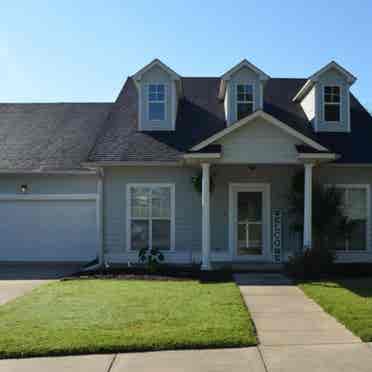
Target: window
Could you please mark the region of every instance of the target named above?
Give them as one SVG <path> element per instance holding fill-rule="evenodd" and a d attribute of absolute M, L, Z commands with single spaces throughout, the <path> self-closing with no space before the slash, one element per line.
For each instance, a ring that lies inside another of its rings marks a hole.
<path fill-rule="evenodd" d="M 340 122 L 340 87 L 336 86 L 327 86 L 325 87 L 324 88 L 324 120 L 327 122 Z"/>
<path fill-rule="evenodd" d="M 239 120 L 253 113 L 254 108 L 253 105 L 253 85 L 239 84 L 237 86 L 237 95 L 236 99 L 237 105 L 237 120 Z"/>
<path fill-rule="evenodd" d="M 165 84 L 149 84 L 148 89 L 148 99 L 149 107 L 148 105 L 149 113 L 149 120 L 156 121 L 160 121 L 165 120 Z"/>
<path fill-rule="evenodd" d="M 174 225 L 174 185 L 163 184 L 155 185 L 142 184 L 140 185 L 128 185 L 128 243 L 131 250 L 139 250 L 142 248 L 156 248 L 162 250 L 169 250 L 173 248 Z"/>
<path fill-rule="evenodd" d="M 336 186 L 341 192 L 343 203 L 344 215 L 354 222 L 354 227 L 350 236 L 345 239 L 342 238 L 337 242 L 336 249 L 344 251 L 359 251 L 367 249 L 367 243 L 368 223 L 369 225 L 368 217 L 369 199 L 368 190 L 369 192 L 368 186 L 346 186 L 342 185 Z"/>

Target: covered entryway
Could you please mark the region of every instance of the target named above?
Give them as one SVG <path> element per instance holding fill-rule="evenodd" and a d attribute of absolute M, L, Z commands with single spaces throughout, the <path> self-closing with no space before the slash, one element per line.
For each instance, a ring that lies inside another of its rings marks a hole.
<path fill-rule="evenodd" d="M 97 257 L 98 247 L 96 194 L 72 195 L 0 195 L 0 235 L 1 239 L 0 254 L 0 261 L 5 262 L 88 262 Z"/>
<path fill-rule="evenodd" d="M 295 130 L 291 127 L 262 111 L 257 111 L 252 114 L 231 125 L 200 143 L 192 148 L 192 153 L 184 155 L 189 164 L 200 164 L 202 169 L 202 269 L 209 270 L 212 262 L 239 262 L 280 263 L 285 256 L 281 251 L 283 232 L 288 229 L 288 193 L 292 176 L 298 169 L 303 169 L 305 174 L 304 187 L 304 219 L 302 249 L 306 250 L 312 247 L 312 177 L 313 167 L 321 163 L 335 160 L 337 156 L 308 136 Z M 226 225 L 228 225 L 228 252 L 225 247 Z M 275 249 L 271 246 L 272 232 L 275 232 Z M 285 236 L 287 242 L 293 237 Z M 224 203 L 229 194 L 229 203 Z M 214 194 L 211 198 L 211 189 L 214 189 Z"/>

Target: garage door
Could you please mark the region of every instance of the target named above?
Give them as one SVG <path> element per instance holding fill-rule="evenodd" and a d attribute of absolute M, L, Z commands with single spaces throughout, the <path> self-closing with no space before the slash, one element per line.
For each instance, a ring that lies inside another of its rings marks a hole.
<path fill-rule="evenodd" d="M 88 261 L 96 258 L 98 249 L 97 235 L 96 196 L 94 194 L 89 196 L 69 195 L 56 196 L 51 195 L 33 196 L 29 195 L 5 196 L 0 197 L 0 261 Z"/>

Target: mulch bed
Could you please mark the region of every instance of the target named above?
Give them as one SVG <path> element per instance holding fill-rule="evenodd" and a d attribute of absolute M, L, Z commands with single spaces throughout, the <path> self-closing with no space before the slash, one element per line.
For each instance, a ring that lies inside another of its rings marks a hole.
<path fill-rule="evenodd" d="M 166 268 L 161 268 L 157 273 L 150 273 L 143 268 L 131 268 L 113 269 L 99 270 L 87 272 L 81 272 L 69 277 L 64 278 L 63 280 L 76 280 L 99 279 L 132 280 L 141 280 L 172 281 L 181 281 L 198 280 L 202 282 L 228 282 L 232 281 L 232 276 L 231 272 L 225 271 L 210 271 L 206 272 L 202 271 L 198 268 L 190 267 L 192 268 L 180 268 L 168 267 Z"/>

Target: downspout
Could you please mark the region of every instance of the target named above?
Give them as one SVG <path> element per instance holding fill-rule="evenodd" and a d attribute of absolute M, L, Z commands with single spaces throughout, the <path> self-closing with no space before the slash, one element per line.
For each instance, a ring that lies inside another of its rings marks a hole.
<path fill-rule="evenodd" d="M 103 196 L 104 186 L 104 169 L 99 167 L 98 171 L 97 192 L 97 222 L 98 238 L 99 250 L 98 254 L 99 260 L 99 267 L 103 267 L 104 263 L 104 236 L 103 232 L 104 220 L 104 209 L 103 200 L 104 194 Z"/>
<path fill-rule="evenodd" d="M 98 252 L 98 263 L 85 267 L 82 271 L 88 271 L 97 269 L 104 268 L 104 237 L 103 230 L 104 218 L 103 208 L 104 210 L 103 200 L 104 194 L 103 196 L 104 188 L 104 168 L 97 168 L 97 189 L 96 210 L 97 230 Z"/>

